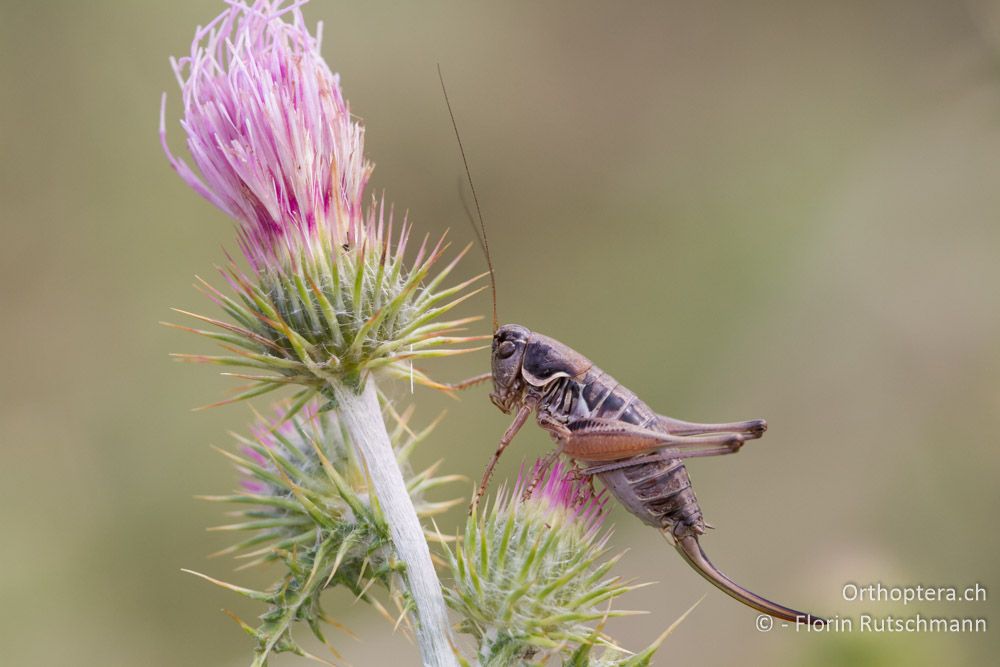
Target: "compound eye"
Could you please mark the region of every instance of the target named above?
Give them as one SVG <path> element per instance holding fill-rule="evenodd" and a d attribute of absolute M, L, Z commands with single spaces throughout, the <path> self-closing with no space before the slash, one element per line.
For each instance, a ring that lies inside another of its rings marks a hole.
<path fill-rule="evenodd" d="M 504 341 L 499 344 L 498 350 L 498 354 L 499 358 L 504 359 L 508 358 L 515 352 L 516 348 L 515 344 L 510 341 Z"/>

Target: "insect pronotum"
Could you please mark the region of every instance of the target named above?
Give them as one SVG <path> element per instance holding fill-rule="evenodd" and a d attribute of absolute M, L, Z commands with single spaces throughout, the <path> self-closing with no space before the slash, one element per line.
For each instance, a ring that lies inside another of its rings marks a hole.
<path fill-rule="evenodd" d="M 719 570 L 707 557 L 698 541 L 707 527 L 683 459 L 736 453 L 746 441 L 762 437 L 768 426 L 763 419 L 726 423 L 708 424 L 688 422 L 657 414 L 637 396 L 581 354 L 561 342 L 517 324 L 500 325 L 497 317 L 496 282 L 484 221 L 440 67 L 439 76 L 473 198 L 480 228 L 469 218 L 488 263 L 493 307 L 492 371 L 451 386 L 458 390 L 492 379 L 491 401 L 506 414 L 514 413 L 514 420 L 501 438 L 470 507 L 470 513 L 485 490 L 498 459 L 531 414 L 535 413 L 537 423 L 553 437 L 557 447 L 546 457 L 542 470 L 563 453 L 583 465 L 582 475 L 597 476 L 626 509 L 647 524 L 659 529 L 691 567 L 722 591 L 754 609 L 780 619 L 797 623 L 824 624 L 824 619 L 774 603 L 740 586 Z"/>

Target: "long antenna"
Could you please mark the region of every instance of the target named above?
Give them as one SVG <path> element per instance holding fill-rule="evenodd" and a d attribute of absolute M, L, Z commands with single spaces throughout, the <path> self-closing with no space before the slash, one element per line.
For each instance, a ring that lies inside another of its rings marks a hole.
<path fill-rule="evenodd" d="M 488 243 L 486 228 L 483 216 L 466 155 L 452 107 L 450 103 L 441 67 L 438 62 L 437 68 L 443 93 L 460 151 L 466 175 L 472 194 L 479 221 L 480 230 L 476 230 L 474 223 L 472 225 L 478 241 L 486 256 L 489 271 L 492 297 L 493 321 L 493 332 L 497 331 L 499 327 L 497 312 L 496 278 Z M 470 218 L 470 223 L 474 222 Z"/>

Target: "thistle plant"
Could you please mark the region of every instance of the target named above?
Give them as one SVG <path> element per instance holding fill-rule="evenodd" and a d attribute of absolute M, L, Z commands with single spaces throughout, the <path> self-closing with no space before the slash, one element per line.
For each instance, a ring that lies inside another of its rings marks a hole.
<path fill-rule="evenodd" d="M 646 665 L 667 633 L 639 655 L 631 655 L 616 645 L 602 630 L 605 619 L 637 612 L 614 610 L 609 604 L 623 594 L 640 586 L 608 573 L 623 554 L 608 557 L 609 531 L 602 530 L 605 499 L 575 472 L 556 463 L 546 472 L 538 462 L 531 475 L 521 474 L 512 488 L 502 490 L 484 513 L 469 517 L 461 541 L 446 553 L 455 585 L 447 591 L 448 604 L 462 616 L 460 630 L 476 639 L 478 663 L 486 667 L 542 663 L 560 657 L 565 665 Z"/>
<path fill-rule="evenodd" d="M 403 376 L 423 384 L 439 386 L 412 362 L 469 351 L 473 337 L 454 336 L 469 319 L 445 321 L 443 315 L 469 295 L 470 280 L 448 287 L 442 285 L 462 253 L 432 276 L 432 270 L 448 249 L 443 240 L 429 247 L 425 238 L 411 263 L 404 261 L 411 227 L 404 221 L 394 234 L 391 213 L 381 201 L 364 204 L 364 191 L 372 169 L 363 152 L 364 129 L 352 118 L 338 81 L 320 55 L 320 29 L 314 37 L 305 25 L 299 2 L 230 0 L 228 9 L 195 34 L 190 55 L 172 62 L 182 91 L 187 148 L 199 173 L 168 150 L 163 110 L 159 134 L 172 167 L 193 189 L 236 221 L 239 246 L 250 268 L 245 273 L 231 259 L 223 271 L 229 292 L 201 283 L 231 321 L 192 315 L 215 329 L 191 329 L 220 342 L 227 355 L 183 355 L 179 358 L 234 367 L 251 384 L 230 400 L 247 399 L 288 385 L 295 387 L 293 411 L 321 393 L 358 449 L 384 517 L 416 614 L 416 633 L 426 665 L 455 665 L 444 601 L 419 520 L 396 461 L 378 399 L 376 376 Z"/>
<path fill-rule="evenodd" d="M 182 126 L 193 167 L 170 151 L 166 138 L 166 95 L 161 109 L 160 138 L 170 163 L 186 184 L 234 220 L 243 261 L 226 257 L 219 287 L 199 279 L 199 287 L 223 313 L 221 318 L 183 312 L 203 324 L 177 327 L 217 341 L 222 354 L 176 355 L 179 360 L 219 365 L 246 383 L 221 405 L 286 389 L 272 417 L 259 419 L 248 436 L 236 436 L 238 451 L 226 453 L 244 477 L 237 492 L 207 498 L 237 505 L 234 521 L 217 529 L 242 536 L 224 551 L 251 565 L 274 564 L 283 574 L 270 588 L 254 590 L 198 575 L 267 605 L 258 625 L 239 622 L 255 641 L 253 667 L 262 667 L 275 651 L 306 655 L 294 631 L 301 622 L 324 642 L 322 592 L 342 585 L 398 623 L 411 623 L 425 666 L 459 665 L 443 594 L 430 554 L 424 521 L 450 506 L 426 500 L 424 493 L 456 478 L 437 475 L 434 467 L 413 475 L 408 456 L 430 431 L 409 428 L 410 411 L 398 414 L 382 388 L 395 380 L 451 391 L 413 363 L 477 350 L 464 327 L 478 318 L 452 318 L 448 312 L 472 294 L 477 276 L 452 285 L 447 280 L 467 249 L 450 256 L 444 239 L 410 248 L 411 224 L 394 224 L 391 206 L 364 193 L 373 167 L 364 154 L 364 129 L 351 114 L 338 80 L 320 56 L 321 26 L 311 34 L 300 11 L 306 0 L 227 0 L 227 9 L 196 33 L 188 56 L 171 61 L 183 96 Z M 567 665 L 646 665 L 663 637 L 637 656 L 620 649 L 603 631 L 604 619 L 625 613 L 609 607 L 614 599 L 636 586 L 609 574 L 618 557 L 607 557 L 608 532 L 601 530 L 605 502 L 572 472 L 558 465 L 550 471 L 534 470 L 538 487 L 522 478 L 484 513 L 469 518 L 463 539 L 445 553 L 454 579 L 446 593 L 464 631 L 477 641 L 475 664 L 494 666 L 560 659 Z M 382 590 L 397 609 L 392 615 L 377 593 Z"/>

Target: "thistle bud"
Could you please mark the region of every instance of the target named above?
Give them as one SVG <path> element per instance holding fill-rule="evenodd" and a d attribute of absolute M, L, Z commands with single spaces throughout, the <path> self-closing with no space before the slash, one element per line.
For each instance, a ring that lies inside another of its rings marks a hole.
<path fill-rule="evenodd" d="M 449 603 L 462 617 L 460 629 L 478 641 L 478 661 L 485 666 L 520 664 L 525 661 L 541 664 L 547 659 L 562 655 L 567 665 L 612 664 L 626 656 L 601 630 L 605 618 L 631 613 L 610 609 L 611 601 L 638 586 L 608 573 L 621 555 L 607 558 L 608 531 L 603 531 L 604 498 L 574 471 L 556 463 L 546 472 L 537 463 L 530 476 L 522 471 L 512 489 L 503 489 L 483 514 L 470 517 L 459 545 L 447 553 L 455 585 L 445 593 Z M 600 657 L 590 658 L 594 646 L 600 647 Z"/>
<path fill-rule="evenodd" d="M 207 499 L 237 504 L 236 520 L 215 530 L 245 534 L 244 538 L 221 552 L 234 554 L 248 566 L 275 562 L 280 563 L 284 576 L 267 591 L 255 591 L 210 580 L 268 605 L 259 628 L 244 627 L 257 640 L 255 664 L 262 664 L 273 651 L 303 652 L 292 636 L 292 625 L 304 621 L 323 642 L 322 621 L 330 621 L 320 605 L 320 594 L 329 587 L 343 586 L 396 622 L 372 593 L 374 588 L 386 589 L 399 614 L 405 616 L 409 604 L 399 580 L 402 566 L 393 553 L 388 527 L 351 440 L 334 412 L 321 410 L 315 401 L 290 414 L 295 407 L 285 402 L 276 408 L 274 419 L 259 419 L 251 428 L 252 437 L 236 436 L 238 453 L 225 452 L 241 473 L 241 488 L 236 493 Z M 424 493 L 458 478 L 434 476 L 436 466 L 412 475 L 406 461 L 416 445 L 427 436 L 434 424 L 418 433 L 409 428 L 410 412 L 399 415 L 386 405 L 386 417 L 394 423 L 393 445 L 417 514 L 422 520 L 440 513 L 460 501 L 430 502 Z"/>

